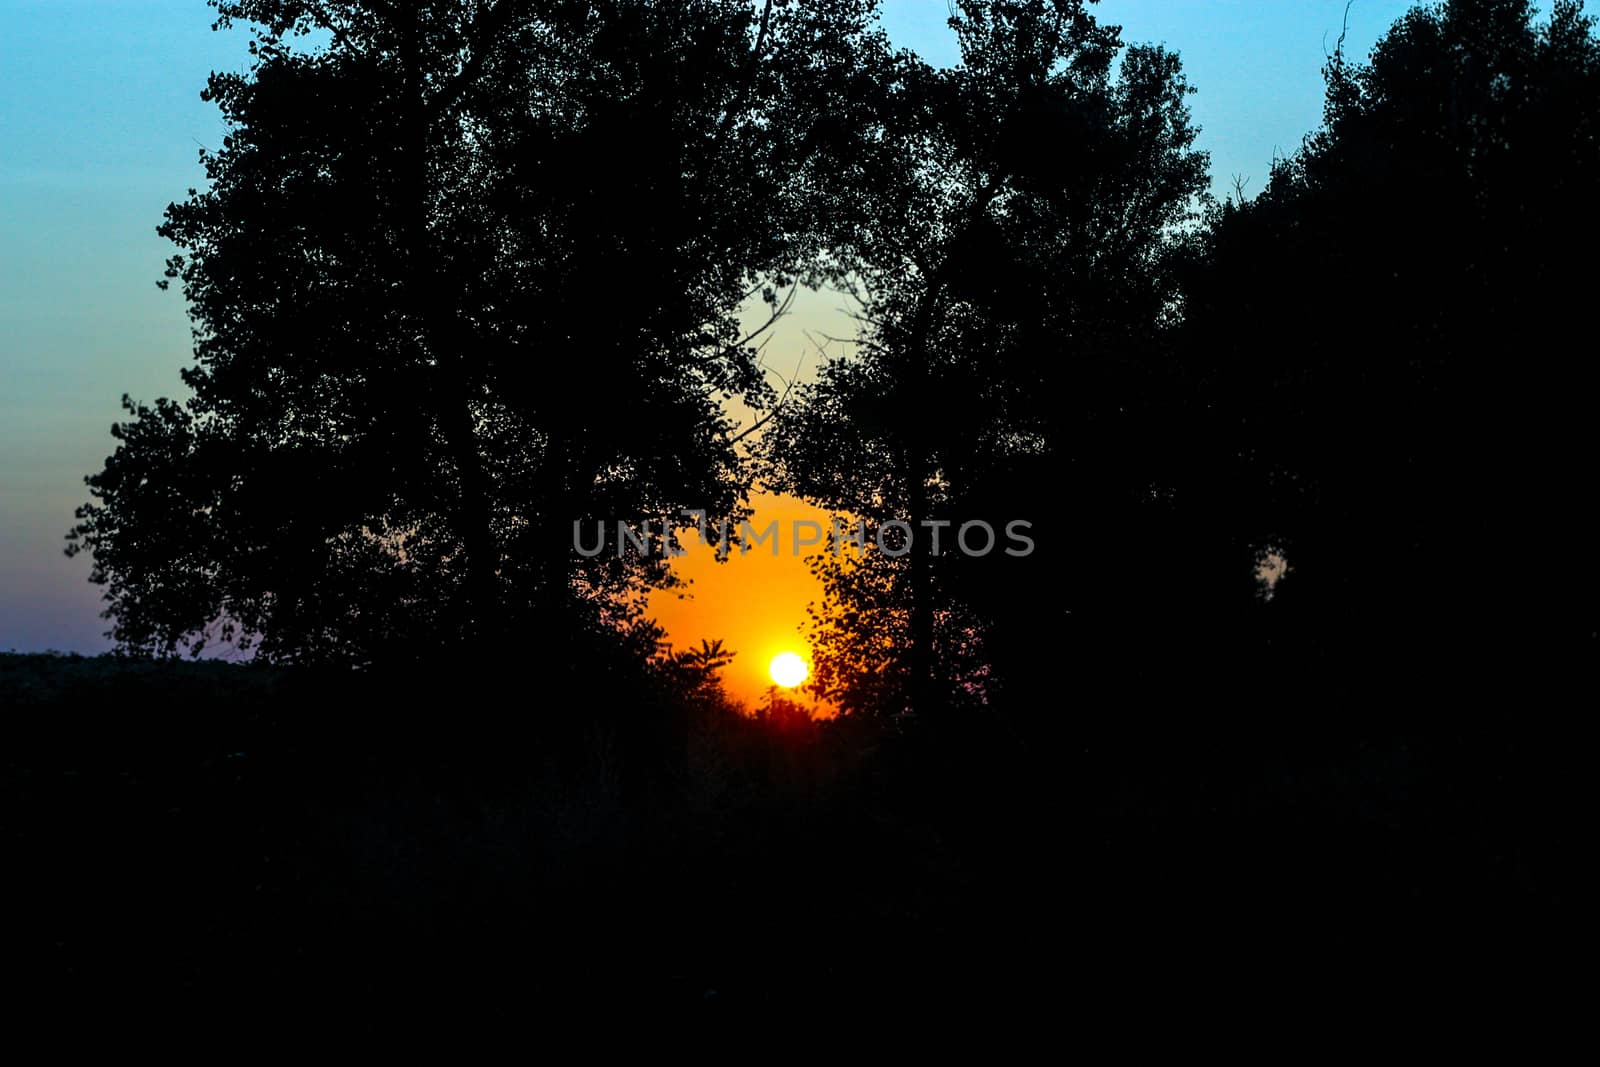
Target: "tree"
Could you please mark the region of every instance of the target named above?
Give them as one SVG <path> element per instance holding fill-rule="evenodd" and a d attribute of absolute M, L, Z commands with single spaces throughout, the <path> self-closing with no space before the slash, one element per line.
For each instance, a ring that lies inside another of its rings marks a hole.
<path fill-rule="evenodd" d="M 863 311 L 858 350 L 833 360 L 774 421 L 767 452 L 774 484 L 872 525 L 902 519 L 914 531 L 910 544 L 820 560 L 828 596 L 819 617 L 818 681 L 841 704 L 893 710 L 980 698 L 993 687 L 1012 640 L 987 640 L 998 628 L 1017 634 L 1058 626 L 1068 602 L 1084 591 L 1085 570 L 1064 564 L 1074 540 L 1061 528 L 1031 565 L 997 551 L 977 561 L 955 550 L 960 524 L 981 518 L 997 528 L 1056 512 L 1051 494 L 1094 484 L 1128 495 L 1146 474 L 1133 459 L 1112 459 L 1119 438 L 1134 439 L 1139 376 L 1174 299 L 1167 252 L 1203 190 L 1206 157 L 1194 149 L 1178 57 L 1155 47 L 1122 48 L 1118 29 L 1097 24 L 1084 4 L 1033 0 L 969 0 L 951 18 L 963 59 L 951 70 L 933 70 L 902 55 L 884 79 L 882 131 L 855 187 L 877 190 L 859 205 L 842 252 Z M 946 523 L 939 555 L 927 523 Z"/>
<path fill-rule="evenodd" d="M 773 398 L 737 316 L 743 302 L 819 272 L 811 203 L 827 172 L 820 160 L 850 136 L 837 111 L 802 103 L 832 99 L 869 27 L 872 4 L 859 0 L 752 6 L 741 1 L 461 0 L 424 6 L 364 0 L 218 0 L 219 24 L 252 23 L 254 65 L 248 74 L 213 74 L 205 92 L 230 125 L 221 148 L 201 153 L 210 185 L 169 208 L 160 232 L 179 246 L 166 274 L 181 283 L 194 325 L 196 364 L 183 372 L 190 398 L 135 404 L 70 538 L 69 551 L 91 550 L 118 644 L 135 651 L 199 651 L 220 632 L 272 659 L 362 661 L 441 648 L 500 648 L 510 635 L 566 635 L 633 619 L 641 587 L 671 580 L 658 547 L 673 527 L 653 527 L 654 553 L 580 558 L 571 548 L 577 520 L 687 521 L 680 508 L 738 517 L 748 483 L 722 399 L 737 395 L 759 410 Z"/>
<path fill-rule="evenodd" d="M 1294 155 L 1275 166 L 1269 186 L 1252 202 L 1218 209 L 1186 290 L 1188 349 L 1205 357 L 1196 400 L 1216 412 L 1215 456 L 1254 485 L 1256 536 L 1282 545 L 1292 568 L 1273 603 L 1273 640 L 1300 665 L 1379 659 L 1430 685 L 1469 669 L 1477 693 L 1494 677 L 1518 691 L 1595 648 L 1596 567 L 1585 549 L 1595 532 L 1582 491 L 1593 465 L 1586 431 L 1595 385 L 1593 362 L 1580 354 L 1587 283 L 1571 257 L 1600 238 L 1590 205 L 1600 189 L 1600 42 L 1578 3 L 1556 3 L 1542 24 L 1520 0 L 1459 0 L 1407 13 L 1361 64 L 1337 49 L 1327 66 L 1325 122 Z"/>

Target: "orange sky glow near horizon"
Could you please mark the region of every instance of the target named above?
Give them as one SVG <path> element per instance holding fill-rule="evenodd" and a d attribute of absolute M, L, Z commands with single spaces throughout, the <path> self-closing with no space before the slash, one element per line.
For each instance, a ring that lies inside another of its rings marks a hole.
<path fill-rule="evenodd" d="M 821 601 L 823 589 L 806 564 L 809 557 L 828 550 L 826 542 L 794 550 L 793 523 L 809 520 L 831 530 L 831 514 L 798 498 L 769 492 L 752 493 L 752 527 L 759 532 L 776 519 L 779 532 L 778 555 L 766 543 L 742 555 L 736 548 L 723 563 L 692 529 L 681 536 L 686 554 L 673 561 L 674 571 L 688 584 L 680 589 L 652 591 L 645 612 L 661 626 L 675 651 L 698 647 L 702 640 L 720 641 L 735 657 L 721 675 L 727 693 L 753 710 L 765 704 L 776 687 L 768 670 L 773 658 L 784 651 L 799 654 L 810 667 L 813 661 L 807 606 Z M 840 293 L 799 287 L 788 310 L 757 339 L 770 382 L 780 394 L 791 379 L 797 384 L 813 380 L 821 362 L 846 352 L 859 327 L 851 299 Z M 779 690 L 784 699 L 812 707 L 815 714 L 832 715 L 833 707 L 816 701 L 803 687 Z M 771 310 L 754 300 L 740 317 L 748 332 L 767 322 Z M 743 426 L 750 426 L 759 415 L 736 401 L 728 404 Z"/>
<path fill-rule="evenodd" d="M 692 529 L 683 538 L 686 554 L 672 561 L 675 571 L 688 585 L 677 589 L 652 591 L 645 612 L 661 626 L 675 651 L 698 647 L 702 640 L 720 641 L 735 657 L 721 675 L 727 694 L 753 710 L 764 704 L 775 685 L 768 671 L 773 658 L 783 652 L 796 653 L 810 665 L 812 661 L 807 605 L 821 600 L 822 588 L 808 566 L 809 556 L 828 551 L 826 542 L 797 550 L 792 536 L 794 522 L 809 520 L 829 530 L 830 514 L 795 497 L 759 493 L 751 498 L 754 514 L 750 524 L 758 533 L 775 520 L 778 526 L 777 555 L 769 541 L 742 553 L 736 547 L 723 562 L 717 562 L 714 548 L 704 543 Z M 830 715 L 834 709 L 813 699 L 803 688 L 780 691 L 785 699 L 812 706 L 815 714 Z"/>

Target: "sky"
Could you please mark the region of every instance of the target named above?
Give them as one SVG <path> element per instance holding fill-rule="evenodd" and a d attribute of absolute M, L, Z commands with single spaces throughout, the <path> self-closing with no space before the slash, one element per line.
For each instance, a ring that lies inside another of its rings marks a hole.
<path fill-rule="evenodd" d="M 210 31 L 213 14 L 204 0 L 0 0 L 0 651 L 106 651 L 98 590 L 87 582 L 89 560 L 63 556 L 63 538 L 87 492 L 81 479 L 103 465 L 124 392 L 141 401 L 182 393 L 178 372 L 192 358 L 182 295 L 155 287 L 171 248 L 154 234 L 166 205 L 203 181 L 197 152 L 218 145 L 225 131 L 215 109 L 198 98 L 210 70 L 247 70 L 244 33 Z M 1125 42 L 1159 42 L 1181 54 L 1202 148 L 1211 154 L 1213 186 L 1221 194 L 1241 175 L 1249 194 L 1260 190 L 1273 156 L 1290 153 L 1321 119 L 1320 69 L 1344 18 L 1345 0 L 1106 0 L 1095 7 L 1099 20 L 1122 26 Z M 765 662 L 785 647 L 804 653 L 805 606 L 816 595 L 803 561 L 786 553 L 775 560 L 763 553 L 714 567 L 697 554 L 684 560 L 694 598 L 656 597 L 651 604 L 679 648 L 716 636 L 740 654 L 728 676 L 731 690 L 753 701 L 765 687 Z M 808 293 L 775 329 L 768 352 L 775 367 L 813 369 L 819 357 L 810 337 L 849 332 L 837 297 Z M 941 66 L 955 59 L 945 0 L 885 0 L 883 20 L 891 39 Z M 1385 28 L 1411 5 L 1395 0 L 1355 0 L 1349 10 L 1348 52 L 1363 58 Z M 755 525 L 817 514 L 800 502 L 762 498 Z"/>

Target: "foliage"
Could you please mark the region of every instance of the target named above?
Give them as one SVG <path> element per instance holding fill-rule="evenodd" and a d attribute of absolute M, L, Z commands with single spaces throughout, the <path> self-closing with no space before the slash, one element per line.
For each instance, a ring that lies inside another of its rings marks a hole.
<path fill-rule="evenodd" d="M 160 232 L 178 245 L 167 275 L 181 283 L 193 318 L 197 363 L 184 372 L 190 398 L 134 404 L 72 536 L 72 550 L 90 549 L 120 647 L 199 653 L 211 623 L 268 659 L 353 661 L 503 645 L 509 632 L 552 635 L 634 619 L 641 588 L 670 581 L 660 552 L 580 558 L 571 550 L 573 522 L 682 520 L 680 508 L 739 517 L 748 482 L 721 399 L 736 395 L 760 409 L 773 398 L 736 316 L 746 297 L 822 271 L 808 219 L 825 157 L 850 141 L 848 123 L 802 102 L 829 99 L 867 25 L 869 5 L 852 0 L 755 8 L 738 0 L 494 3 L 391 5 L 352 0 L 219 2 L 220 22 L 253 22 L 255 64 L 248 73 L 214 73 L 205 90 L 230 127 L 221 148 L 201 153 L 210 185 L 170 208 Z"/>
<path fill-rule="evenodd" d="M 1096 464 L 1094 476 L 1125 491 L 1144 473 L 1133 456 L 1121 470 L 1098 470 L 1133 422 L 1143 372 L 1176 297 L 1168 250 L 1192 221 L 1205 178 L 1206 157 L 1195 149 L 1177 56 L 1152 46 L 1123 48 L 1116 29 L 1096 23 L 1084 4 L 999 0 L 960 3 L 950 21 L 961 47 L 960 64 L 937 71 L 904 56 L 885 66 L 881 130 L 853 227 L 840 249 L 862 307 L 857 351 L 832 360 L 773 422 L 765 454 L 773 484 L 875 527 L 888 520 L 907 520 L 916 532 L 905 555 L 869 547 L 859 560 L 819 559 L 827 595 L 820 613 L 818 678 L 837 700 L 853 689 L 868 703 L 902 711 L 907 702 L 982 700 L 995 651 L 983 638 L 1000 616 L 1018 612 L 1036 624 L 1039 603 L 1070 595 L 1074 571 L 1055 567 L 1062 583 L 1052 588 L 1003 578 L 1006 603 L 994 603 L 988 566 L 966 564 L 951 546 L 962 522 L 986 518 L 1002 531 L 1013 518 L 1045 523 L 1051 503 L 1017 515 L 1018 502 L 1080 487 L 1060 480 L 1073 464 Z M 998 512 L 997 483 L 1020 489 L 1019 470 L 1052 472 L 1012 498 L 1010 514 Z M 924 521 L 945 521 L 943 552 L 935 556 Z M 1044 550 L 1061 556 L 1071 541 L 1059 536 Z"/>
<path fill-rule="evenodd" d="M 1075 0 L 964 0 L 951 13 L 961 62 L 942 70 L 888 46 L 869 2 L 454 2 L 410 9 L 350 0 L 221 2 L 219 19 L 254 23 L 256 66 L 209 82 L 231 133 L 205 160 L 211 185 L 170 208 L 162 231 L 180 247 L 170 266 L 194 314 L 196 350 L 187 399 L 133 403 L 69 545 L 91 553 L 121 648 L 200 652 L 219 637 L 272 659 L 367 665 L 454 653 L 578 649 L 597 637 L 679 683 L 711 685 L 715 653 L 667 654 L 640 612 L 645 590 L 674 581 L 662 554 L 573 553 L 572 522 L 739 517 L 754 476 L 868 526 L 908 521 L 914 544 L 818 558 L 815 687 L 849 711 L 1023 706 L 1071 667 L 1117 662 L 1131 679 L 1155 667 L 1199 681 L 1289 653 L 1300 662 L 1495 662 L 1509 684 L 1544 649 L 1592 657 L 1600 566 L 1589 557 L 1587 402 L 1596 383 L 1569 335 L 1589 293 L 1571 258 L 1600 239 L 1591 203 L 1600 189 L 1600 43 L 1579 4 L 1557 2 L 1542 22 L 1523 0 L 1460 0 L 1408 12 L 1361 64 L 1337 46 L 1327 65 L 1325 120 L 1253 200 L 1209 201 L 1177 56 L 1124 42 Z M 737 314 L 799 283 L 836 285 L 860 302 L 856 343 L 779 405 Z M 1030 521 L 1033 554 L 972 557 L 949 547 L 962 523 Z M 722 402 L 733 396 L 768 414 L 754 467 Z M 1268 554 L 1288 562 L 1286 577 L 1261 597 L 1256 572 Z M 939 554 L 924 523 L 944 523 Z"/>
<path fill-rule="evenodd" d="M 1281 645 L 1320 655 L 1440 665 L 1468 663 L 1485 680 L 1521 687 L 1535 659 L 1594 654 L 1596 567 L 1577 546 L 1593 540 L 1593 518 L 1578 492 L 1593 465 L 1586 410 L 1595 388 L 1593 364 L 1573 348 L 1587 285 L 1572 256 L 1600 238 L 1590 205 L 1600 190 L 1600 41 L 1577 3 L 1557 3 L 1543 23 L 1519 0 L 1464 0 L 1410 11 L 1360 64 L 1338 49 L 1327 64 L 1326 123 L 1279 164 L 1259 198 L 1217 209 L 1185 286 L 1192 408 L 1213 412 L 1194 423 L 1205 466 L 1250 487 L 1242 524 L 1256 544 L 1276 543 L 1293 566 L 1272 603 Z"/>

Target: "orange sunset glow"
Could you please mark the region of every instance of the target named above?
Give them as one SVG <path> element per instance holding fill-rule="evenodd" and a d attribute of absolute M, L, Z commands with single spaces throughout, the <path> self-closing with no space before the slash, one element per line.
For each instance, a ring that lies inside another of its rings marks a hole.
<path fill-rule="evenodd" d="M 647 611 L 662 627 L 674 648 L 691 648 L 703 640 L 721 640 L 736 657 L 723 676 L 729 694 L 752 708 L 759 706 L 775 684 L 802 685 L 805 678 L 781 684 L 771 669 L 774 660 L 785 653 L 794 654 L 809 671 L 808 604 L 821 599 L 821 587 L 807 567 L 808 555 L 827 550 L 825 545 L 808 546 L 797 556 L 790 533 L 796 520 L 810 520 L 827 527 L 831 519 L 826 512 L 788 496 L 760 495 L 752 499 L 756 510 L 751 525 L 759 530 L 775 519 L 780 531 L 777 556 L 767 543 L 742 554 L 736 549 L 720 564 L 713 550 L 690 531 L 684 542 L 687 554 L 674 561 L 676 571 L 688 584 L 686 588 L 653 592 Z M 803 690 L 787 688 L 786 699 L 805 699 Z"/>

